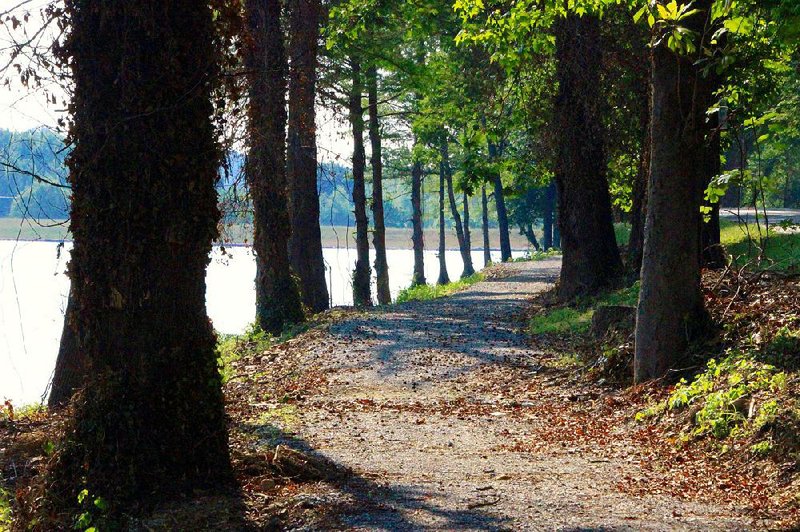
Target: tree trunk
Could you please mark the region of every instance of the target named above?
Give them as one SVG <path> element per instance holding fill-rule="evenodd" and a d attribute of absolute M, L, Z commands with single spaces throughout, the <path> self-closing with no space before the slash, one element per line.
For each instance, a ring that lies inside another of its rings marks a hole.
<path fill-rule="evenodd" d="M 77 336 L 75 331 L 76 321 L 73 290 L 70 290 L 64 320 L 55 369 L 48 402 L 48 408 L 54 410 L 67 404 L 75 391 L 81 387 L 87 375 L 88 362 L 83 353 L 79 348 Z"/>
<path fill-rule="evenodd" d="M 505 262 L 510 260 L 512 255 L 511 250 L 509 228 L 507 212 L 505 202 L 501 174 L 495 173 L 492 177 L 500 238 L 501 254 L 501 261 Z M 490 142 L 488 146 L 490 160 L 494 162 L 498 159 L 499 155 L 496 144 Z"/>
<path fill-rule="evenodd" d="M 700 208 L 703 191 L 706 160 L 704 145 L 705 102 L 694 93 L 699 74 L 690 57 L 678 56 L 669 50 L 665 38 L 652 48 L 651 130 L 652 146 L 644 251 L 641 274 L 641 289 L 637 316 L 634 369 L 636 382 L 665 376 L 670 369 L 675 367 L 690 341 L 706 322 L 700 283 L 701 221 Z M 701 33 L 711 0 L 705 0 L 695 5 L 702 13 L 689 17 L 685 22 L 688 28 Z"/>
<path fill-rule="evenodd" d="M 446 172 L 444 160 L 440 161 L 439 184 L 439 263 L 440 271 L 437 283 L 438 285 L 448 284 L 450 281 L 446 265 L 446 245 L 445 214 L 445 200 Z"/>
<path fill-rule="evenodd" d="M 352 78 L 352 84 L 349 103 L 349 111 L 354 141 L 354 150 L 352 163 L 354 212 L 356 225 L 356 244 L 357 256 L 353 278 L 353 289 L 354 305 L 359 306 L 371 306 L 370 279 L 371 274 L 369 258 L 368 221 L 366 210 L 365 173 L 365 153 L 363 137 L 364 131 L 364 125 L 362 101 L 363 86 L 360 61 L 356 58 L 351 56 Z"/>
<path fill-rule="evenodd" d="M 289 248 L 291 264 L 300 281 L 303 303 L 313 312 L 319 312 L 329 308 L 329 300 L 319 222 L 320 212 L 317 182 L 317 159 L 315 109 L 317 55 L 319 34 L 320 6 L 319 0 L 289 0 L 290 51 L 287 171 L 291 225 Z"/>
<path fill-rule="evenodd" d="M 70 33 L 60 53 L 71 69 L 74 86 L 70 137 L 73 147 L 68 159 L 72 189 L 71 231 L 75 239 L 68 273 L 72 282 L 75 330 L 89 371 L 83 393 L 74 402 L 74 413 L 48 482 L 53 501 L 78 512 L 76 494 L 86 488 L 92 498 L 102 497 L 113 505 L 108 514 L 118 514 L 142 501 L 157 501 L 198 488 L 227 489 L 232 481 L 221 383 L 217 366 L 216 339 L 205 309 L 205 274 L 219 216 L 215 187 L 220 159 L 212 117 L 212 83 L 216 80 L 213 18 L 208 4 L 181 0 L 154 2 L 97 2 L 69 0 L 64 4 Z"/>
<path fill-rule="evenodd" d="M 554 221 L 556 197 L 556 184 L 551 180 L 545 191 L 543 215 L 543 246 L 544 250 L 548 250 L 554 248 Z"/>
<path fill-rule="evenodd" d="M 475 272 L 470 253 L 466 246 L 465 235 L 461 218 L 455 198 L 452 174 L 449 157 L 449 147 L 446 139 L 444 139 L 440 148 L 440 152 L 444 169 L 449 203 L 455 227 L 460 252 L 464 266 L 461 277 L 463 278 L 473 275 Z"/>
<path fill-rule="evenodd" d="M 466 189 L 463 194 L 463 209 L 464 215 L 463 219 L 464 235 L 464 243 L 466 251 L 470 259 L 470 265 L 472 265 L 471 253 L 472 249 L 471 242 L 470 219 L 469 200 L 469 196 Z"/>
<path fill-rule="evenodd" d="M 650 106 L 651 97 L 649 89 L 650 83 L 648 72 L 648 89 L 643 92 L 642 96 L 646 98 L 649 104 L 642 106 L 643 113 L 638 120 L 641 128 L 642 142 L 641 151 L 637 173 L 633 186 L 632 195 L 632 206 L 630 214 L 631 224 L 631 232 L 629 238 L 627 254 L 627 269 L 638 279 L 640 275 L 644 243 L 644 229 L 646 218 L 648 185 L 650 166 L 651 141 L 650 120 L 651 113 Z"/>
<path fill-rule="evenodd" d="M 300 293 L 289 262 L 288 247 L 290 232 L 286 185 L 286 130 L 287 116 L 285 107 L 287 86 L 286 77 L 287 67 L 281 22 L 281 0 L 248 0 L 245 4 L 249 42 L 245 57 L 249 88 L 248 131 L 249 152 L 246 169 L 247 180 L 253 202 L 255 231 L 253 245 L 256 256 L 256 322 L 263 330 L 278 336 L 287 325 L 301 322 L 304 318 Z"/>
<path fill-rule="evenodd" d="M 379 119 L 378 114 L 378 96 L 377 69 L 373 66 L 368 69 L 367 75 L 368 85 L 369 133 L 371 145 L 371 163 L 373 175 L 372 200 L 372 209 L 374 226 L 373 241 L 376 256 L 375 261 L 375 266 L 377 281 L 377 297 L 379 305 L 386 305 L 391 303 L 391 299 L 387 256 L 386 251 L 382 176 L 383 172 L 382 163 L 382 150 Z"/>
<path fill-rule="evenodd" d="M 606 171 L 607 164 L 604 148 L 604 133 L 600 111 L 601 107 L 600 74 L 602 67 L 599 22 L 595 16 L 570 14 L 556 22 L 556 68 L 559 87 L 555 111 L 556 121 L 557 161 L 555 174 L 559 198 L 559 224 L 561 233 L 563 257 L 558 296 L 563 300 L 570 300 L 578 296 L 592 294 L 616 284 L 622 272 L 622 264 L 615 238 Z"/>
<path fill-rule="evenodd" d="M 540 245 L 535 235 L 532 224 L 528 223 L 521 228 L 521 233 L 525 236 L 529 243 L 536 251 L 540 251 Z"/>
<path fill-rule="evenodd" d="M 481 188 L 482 198 L 482 228 L 483 244 L 484 266 L 488 266 L 491 262 L 491 251 L 489 233 L 488 201 L 486 190 L 486 185 L 482 184 Z"/>
<path fill-rule="evenodd" d="M 412 166 L 412 191 L 411 195 L 412 207 L 412 239 L 414 255 L 414 267 L 412 279 L 412 286 L 425 285 L 426 281 L 424 269 L 424 236 L 422 218 L 422 195 L 423 173 L 422 163 L 415 159 Z"/>

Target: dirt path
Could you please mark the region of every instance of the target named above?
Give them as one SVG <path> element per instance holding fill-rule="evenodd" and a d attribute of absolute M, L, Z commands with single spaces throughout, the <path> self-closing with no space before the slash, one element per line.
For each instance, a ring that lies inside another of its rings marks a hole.
<path fill-rule="evenodd" d="M 317 368 L 328 380 L 300 400 L 289 444 L 321 455 L 352 470 L 352 475 L 334 488 L 321 489 L 302 504 L 337 505 L 337 519 L 325 521 L 325 527 L 370 530 L 736 530 L 756 528 L 732 502 L 688 500 L 679 493 L 634 493 L 627 486 L 646 483 L 651 470 L 643 471 L 643 457 L 613 424 L 580 414 L 580 403 L 596 400 L 591 389 L 555 384 L 560 374 L 541 364 L 537 353 L 526 346 L 519 318 L 530 295 L 549 288 L 558 274 L 558 260 L 504 265 L 497 276 L 449 298 L 375 310 L 331 326 L 329 331 L 302 341 L 302 358 L 291 363 Z M 591 429 L 596 440 L 574 437 Z M 555 413 L 566 408 L 572 413 L 566 418 Z M 283 354 L 293 350 L 291 341 L 282 348 Z"/>

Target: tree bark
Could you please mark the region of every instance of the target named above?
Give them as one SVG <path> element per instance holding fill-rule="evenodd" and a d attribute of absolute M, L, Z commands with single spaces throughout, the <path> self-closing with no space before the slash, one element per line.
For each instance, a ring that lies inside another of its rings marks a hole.
<path fill-rule="evenodd" d="M 371 145 L 371 162 L 373 178 L 372 197 L 372 208 L 374 228 L 373 235 L 373 243 L 376 255 L 375 266 L 377 281 L 377 300 L 380 305 L 386 305 L 391 303 L 391 298 L 385 237 L 384 209 L 382 181 L 383 177 L 381 136 L 378 112 L 378 92 L 377 71 L 375 66 L 371 66 L 367 73 L 369 119 L 369 134 Z"/>
<path fill-rule="evenodd" d="M 353 287 L 354 305 L 359 306 L 371 306 L 369 247 L 368 235 L 369 231 L 366 209 L 365 174 L 365 151 L 363 138 L 364 130 L 363 108 L 362 104 L 363 86 L 360 62 L 358 58 L 350 57 L 352 72 L 352 83 L 349 104 L 350 119 L 354 141 L 354 150 L 352 162 L 354 211 L 356 226 L 356 244 L 357 256 L 353 278 Z"/>
<path fill-rule="evenodd" d="M 426 281 L 424 269 L 424 236 L 422 218 L 422 195 L 423 173 L 422 163 L 414 159 L 412 167 L 412 191 L 411 195 L 412 207 L 412 240 L 414 256 L 414 266 L 412 280 L 412 286 L 425 285 Z"/>
<path fill-rule="evenodd" d="M 70 289 L 64 320 L 57 359 L 50 392 L 48 399 L 48 408 L 54 410 L 67 404 L 75 391 L 81 387 L 87 375 L 88 362 L 84 354 L 79 348 L 77 335 L 75 331 L 76 322 L 74 296 Z"/>
<path fill-rule="evenodd" d="M 449 203 L 455 227 L 460 252 L 464 266 L 461 277 L 463 278 L 473 275 L 475 272 L 470 253 L 466 245 L 465 235 L 461 218 L 455 198 L 453 183 L 452 172 L 449 156 L 449 148 L 447 140 L 443 139 L 440 149 L 440 152 L 444 169 Z"/>
<path fill-rule="evenodd" d="M 559 87 L 555 111 L 556 121 L 557 161 L 555 174 L 559 198 L 559 223 L 563 256 L 559 287 L 559 297 L 563 300 L 570 300 L 578 296 L 592 294 L 616 284 L 622 272 L 622 265 L 613 229 L 611 204 L 606 175 L 607 163 L 604 148 L 604 135 L 601 115 L 600 71 L 602 67 L 599 22 L 595 16 L 570 14 L 556 22 L 556 69 Z"/>
<path fill-rule="evenodd" d="M 492 177 L 500 238 L 501 256 L 501 261 L 505 262 L 510 260 L 512 255 L 511 250 L 509 228 L 507 211 L 505 201 L 501 176 L 499 173 L 495 173 Z M 493 143 L 489 142 L 488 148 L 490 160 L 494 162 L 498 159 L 499 155 L 497 146 Z"/>
<path fill-rule="evenodd" d="M 439 182 L 439 242 L 438 255 L 440 271 L 437 284 L 442 285 L 450 282 L 446 264 L 446 243 L 445 214 L 445 200 L 446 172 L 444 160 L 440 161 Z"/>
<path fill-rule="evenodd" d="M 249 151 L 246 168 L 246 173 L 254 210 L 254 249 L 256 256 L 256 322 L 263 330 L 278 336 L 287 325 L 301 322 L 304 318 L 300 292 L 289 262 L 288 247 L 290 232 L 287 200 L 286 161 L 286 123 L 287 65 L 281 23 L 281 0 L 247 0 L 245 5 L 248 35 L 245 62 L 249 85 L 248 134 Z"/>
<path fill-rule="evenodd" d="M 651 52 L 652 70 L 651 134 L 652 144 L 647 216 L 635 339 L 634 377 L 636 382 L 662 377 L 678 363 L 689 342 L 703 328 L 706 318 L 700 284 L 701 243 L 700 236 L 701 219 L 700 208 L 703 192 L 706 160 L 705 141 L 705 103 L 695 92 L 699 73 L 691 57 L 678 56 L 667 48 L 667 39 L 656 40 L 660 35 L 654 35 L 654 45 Z M 702 12 L 688 18 L 685 23 L 689 29 L 701 33 L 711 0 L 704 0 L 695 5 Z"/>
<path fill-rule="evenodd" d="M 219 216 L 215 187 L 220 159 L 212 117 L 211 91 L 216 75 L 212 12 L 206 3 L 183 0 L 152 2 L 102 2 L 68 0 L 64 5 L 70 33 L 60 53 L 71 69 L 74 86 L 70 137 L 73 148 L 68 158 L 72 191 L 71 231 L 75 239 L 69 268 L 74 306 L 74 327 L 88 370 L 84 392 L 73 401 L 73 415 L 48 482 L 53 501 L 77 512 L 76 493 L 83 489 L 112 503 L 110 515 L 145 501 L 161 501 L 178 493 L 192 493 L 195 488 L 227 489 L 232 479 L 215 336 L 205 308 L 205 274 Z"/>
<path fill-rule="evenodd" d="M 315 108 L 320 11 L 320 0 L 289 0 L 289 24 L 290 46 L 288 136 L 287 171 L 291 225 L 289 247 L 291 264 L 300 281 L 303 303 L 313 312 L 319 312 L 329 308 L 329 300 L 319 222 L 320 212 L 317 182 L 317 160 Z"/>
<path fill-rule="evenodd" d="M 488 266 L 491 262 L 491 251 L 489 233 L 488 202 L 486 190 L 486 185 L 482 184 L 481 188 L 482 198 L 482 228 L 483 244 L 484 266 Z"/>
<path fill-rule="evenodd" d="M 651 85 L 648 73 L 648 87 L 641 95 L 647 99 L 648 104 L 641 107 L 643 112 L 639 119 L 639 124 L 641 128 L 642 140 L 641 152 L 637 172 L 632 191 L 632 206 L 630 214 L 631 222 L 631 232 L 629 238 L 627 254 L 627 269 L 638 279 L 640 275 L 644 244 L 644 231 L 647 208 L 647 197 L 650 166 L 650 157 L 652 141 L 651 137 L 650 122 L 651 111 L 650 106 L 651 97 L 649 88 Z"/>

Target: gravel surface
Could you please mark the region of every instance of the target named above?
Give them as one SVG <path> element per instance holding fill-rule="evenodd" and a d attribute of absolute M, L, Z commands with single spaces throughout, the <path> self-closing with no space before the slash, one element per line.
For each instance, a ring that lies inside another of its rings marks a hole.
<path fill-rule="evenodd" d="M 540 446 L 535 453 L 514 449 L 513 442 L 536 442 L 537 435 L 548 434 L 555 402 L 575 401 L 569 390 L 546 388 L 550 378 L 537 362 L 537 353 L 527 347 L 520 320 L 529 297 L 552 286 L 559 272 L 559 260 L 511 264 L 494 269 L 489 279 L 448 298 L 375 309 L 331 326 L 329 331 L 303 343 L 303 364 L 318 367 L 329 382 L 303 399 L 291 444 L 349 468 L 353 474 L 321 498 L 341 506 L 340 516 L 322 527 L 367 530 L 740 530 L 760 528 L 745 517 L 742 509 L 727 500 L 703 501 L 661 492 L 635 497 L 621 488 L 630 479 L 642 481 L 641 463 L 626 453 L 597 453 L 589 446 L 557 441 Z M 511 402 L 508 390 L 533 383 L 528 394 L 515 392 Z"/>

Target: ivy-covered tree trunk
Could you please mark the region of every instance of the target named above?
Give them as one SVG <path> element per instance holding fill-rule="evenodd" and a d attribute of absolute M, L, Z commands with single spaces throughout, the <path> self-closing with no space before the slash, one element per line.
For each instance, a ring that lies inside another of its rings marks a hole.
<path fill-rule="evenodd" d="M 510 260 L 512 255 L 511 250 L 509 227 L 508 218 L 501 176 L 499 173 L 495 172 L 492 178 L 497 215 L 500 240 L 501 256 L 501 261 L 505 262 Z M 488 147 L 489 157 L 492 162 L 496 162 L 499 157 L 499 151 L 495 143 L 489 142 Z"/>
<path fill-rule="evenodd" d="M 442 285 L 450 282 L 446 264 L 446 239 L 445 216 L 445 200 L 446 172 L 444 160 L 440 161 L 439 182 L 439 244 L 438 249 L 439 271 L 439 275 L 437 280 L 437 284 Z"/>
<path fill-rule="evenodd" d="M 371 274 L 369 258 L 368 221 L 366 210 L 365 171 L 364 125 L 362 99 L 363 91 L 363 83 L 359 58 L 351 57 L 352 83 L 349 101 L 349 114 L 354 142 L 354 151 L 352 161 L 354 211 L 356 226 L 356 246 L 357 256 L 353 278 L 353 287 L 354 305 L 359 306 L 371 306 L 370 278 Z"/>
<path fill-rule="evenodd" d="M 319 221 L 320 213 L 317 179 L 317 158 L 315 112 L 315 105 L 320 14 L 320 0 L 288 0 L 290 45 L 288 139 L 287 166 L 291 227 L 289 246 L 291 264 L 300 281 L 303 303 L 313 312 L 319 312 L 329 308 L 329 296 L 327 287 Z"/>
<path fill-rule="evenodd" d="M 451 214 L 453 218 L 460 252 L 464 266 L 461 277 L 463 278 L 473 275 L 475 272 L 470 253 L 466 245 L 465 235 L 462 221 L 456 201 L 454 191 L 452 173 L 449 156 L 449 147 L 446 139 L 441 143 L 440 152 L 444 171 Z"/>
<path fill-rule="evenodd" d="M 75 331 L 76 322 L 74 298 L 72 290 L 70 289 L 65 315 L 56 363 L 48 401 L 49 409 L 54 410 L 67 404 L 75 391 L 81 387 L 87 374 L 88 362 L 84 354 L 79 348 L 77 335 Z"/>
<path fill-rule="evenodd" d="M 491 251 L 489 233 L 488 200 L 486 190 L 486 185 L 482 184 L 481 189 L 482 211 L 482 226 L 483 246 L 484 266 L 491 264 Z"/>
<path fill-rule="evenodd" d="M 421 285 L 425 285 L 426 281 L 424 269 L 424 236 L 422 218 L 422 199 L 423 167 L 420 161 L 414 160 L 412 166 L 412 189 L 411 193 L 412 211 L 412 241 L 414 256 L 414 266 L 412 278 L 412 286 Z"/>
<path fill-rule="evenodd" d="M 616 284 L 622 272 L 622 264 L 615 238 L 606 170 L 607 164 L 604 148 L 604 134 L 601 116 L 601 98 L 600 73 L 602 62 L 599 22 L 595 16 L 569 14 L 555 23 L 556 45 L 556 70 L 559 88 L 555 106 L 557 155 L 555 176 L 559 195 L 559 221 L 563 257 L 558 296 L 563 300 L 569 300 L 581 295 L 592 294 Z"/>
<path fill-rule="evenodd" d="M 245 54 L 245 63 L 249 88 L 248 131 L 249 152 L 247 161 L 246 174 L 254 209 L 254 249 L 256 256 L 256 323 L 265 331 L 279 335 L 286 325 L 301 322 L 304 318 L 300 293 L 290 265 L 288 247 L 290 231 L 286 187 L 286 129 L 287 117 L 285 105 L 287 89 L 286 69 L 287 65 L 281 23 L 281 0 L 247 0 L 245 5 L 248 43 Z"/>
<path fill-rule="evenodd" d="M 139 502 L 157 500 L 201 487 L 216 489 L 229 486 L 232 479 L 215 336 L 205 308 L 205 275 L 219 215 L 215 187 L 220 158 L 212 119 L 211 89 L 217 75 L 211 10 L 206 3 L 184 0 L 162 0 L 158 2 L 96 2 L 88 0 L 66 0 L 65 11 L 70 33 L 60 54 L 71 68 L 74 86 L 70 138 L 73 148 L 68 159 L 72 189 L 71 231 L 75 239 L 69 269 L 73 292 L 74 324 L 81 351 L 88 361 L 87 386 L 74 403 L 74 412 L 51 473 L 51 498 L 76 507 L 78 493 L 85 488 L 93 498 L 101 497 L 113 504 L 110 513 L 121 512 Z"/>
<path fill-rule="evenodd" d="M 700 236 L 701 220 L 700 207 L 702 200 L 707 161 L 705 146 L 705 101 L 696 94 L 699 73 L 693 57 L 679 56 L 668 48 L 667 39 L 655 34 L 651 56 L 652 60 L 651 131 L 652 144 L 647 216 L 635 339 L 634 377 L 636 382 L 662 377 L 678 363 L 688 344 L 703 328 L 706 318 L 700 283 L 701 241 Z M 694 5 L 701 12 L 685 19 L 685 24 L 691 30 L 701 34 L 711 1 L 704 0 Z"/>
<path fill-rule="evenodd" d="M 382 182 L 383 178 L 382 149 L 380 127 L 378 112 L 378 90 L 377 71 L 375 66 L 371 66 L 367 73 L 369 121 L 369 134 L 371 145 L 371 162 L 373 178 L 372 195 L 372 208 L 374 229 L 373 234 L 373 245 L 375 249 L 375 266 L 377 281 L 377 300 L 380 305 L 386 305 L 391 303 L 390 287 L 386 249 L 385 236 L 384 210 Z"/>

